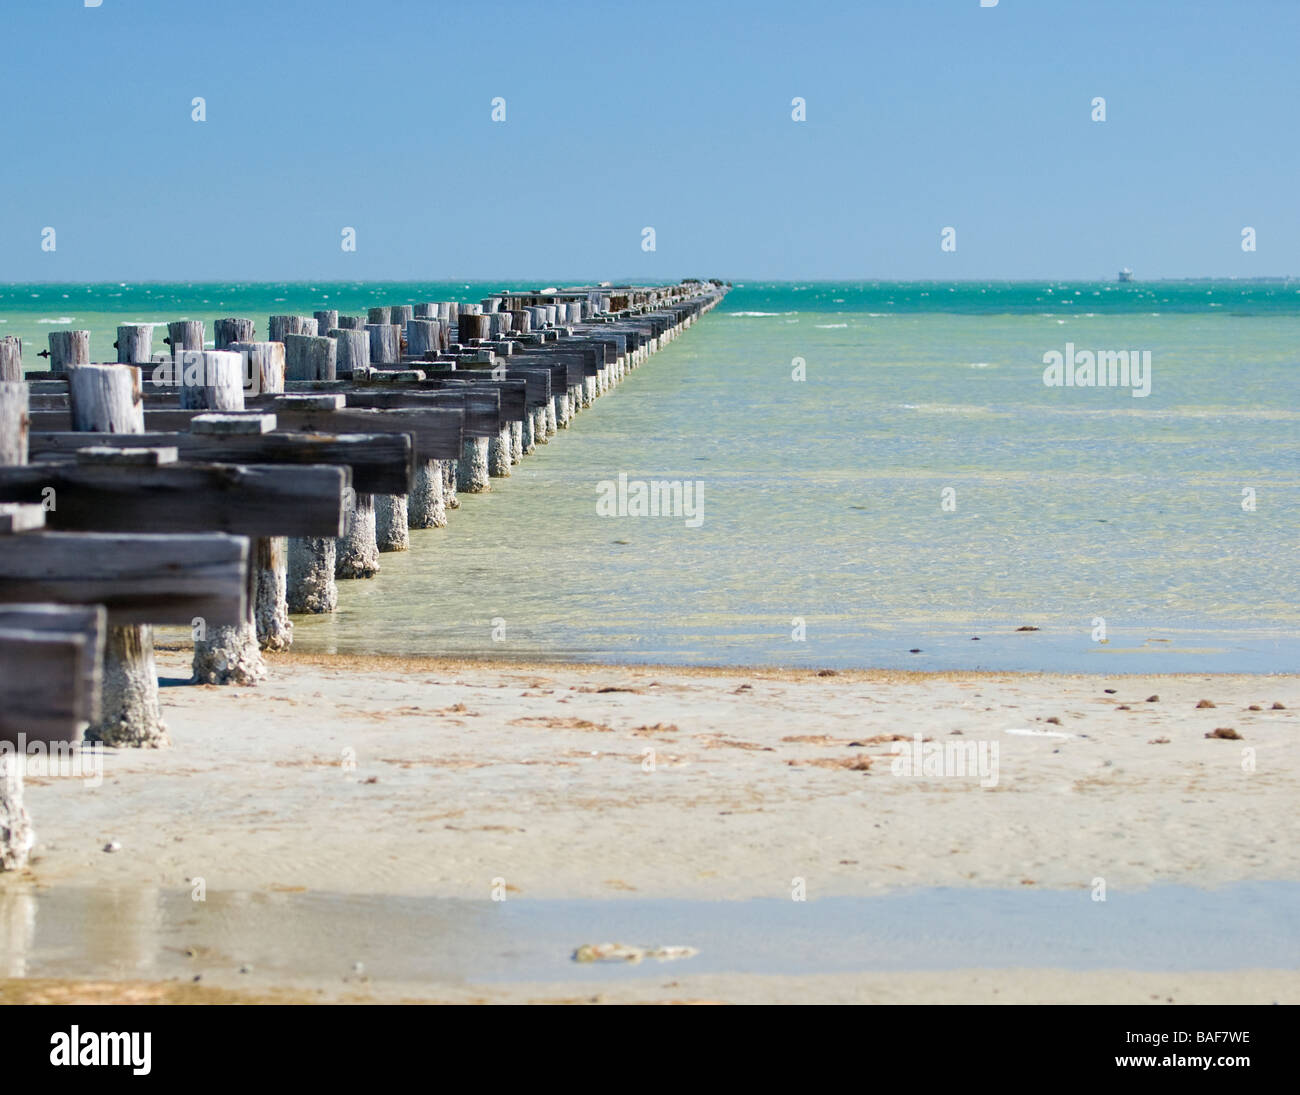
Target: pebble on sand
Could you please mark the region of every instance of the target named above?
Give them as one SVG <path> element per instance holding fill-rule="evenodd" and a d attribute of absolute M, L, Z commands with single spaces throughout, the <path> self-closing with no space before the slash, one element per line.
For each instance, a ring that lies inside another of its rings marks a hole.
<path fill-rule="evenodd" d="M 1220 727 L 1211 732 L 1203 735 L 1208 739 L 1242 740 L 1242 737 L 1235 729 L 1227 727 Z"/>

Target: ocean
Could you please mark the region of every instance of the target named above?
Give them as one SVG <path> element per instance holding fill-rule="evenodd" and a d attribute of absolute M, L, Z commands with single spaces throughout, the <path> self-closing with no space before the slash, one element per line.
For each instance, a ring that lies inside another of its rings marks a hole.
<path fill-rule="evenodd" d="M 295 648 L 346 653 L 450 654 L 644 663 L 1088 672 L 1295 672 L 1300 665 L 1300 282 L 971 283 L 737 283 L 723 303 L 484 495 L 465 498 L 445 529 L 413 533 L 411 552 L 385 555 L 376 580 L 341 582 L 338 613 L 296 620 Z M 0 286 L 0 333 L 22 336 L 29 370 L 52 328 L 90 328 L 93 358 L 110 361 L 117 323 L 205 319 L 250 315 L 264 338 L 268 314 L 443 299 L 477 300 L 491 291 L 529 285 L 502 283 Z M 689 484 L 701 519 L 600 515 L 597 499 L 620 478 Z M 1141 385 L 1047 386 L 1043 374 L 1050 362 L 1121 350 L 1144 362 Z"/>

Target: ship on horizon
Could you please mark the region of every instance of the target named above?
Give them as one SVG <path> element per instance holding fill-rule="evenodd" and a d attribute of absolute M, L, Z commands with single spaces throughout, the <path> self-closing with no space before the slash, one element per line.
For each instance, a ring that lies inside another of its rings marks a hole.
<path fill-rule="evenodd" d="M 1130 268 L 1126 267 L 1121 269 L 1118 275 L 1118 283 L 1127 283 L 1133 281 L 1133 272 Z"/>

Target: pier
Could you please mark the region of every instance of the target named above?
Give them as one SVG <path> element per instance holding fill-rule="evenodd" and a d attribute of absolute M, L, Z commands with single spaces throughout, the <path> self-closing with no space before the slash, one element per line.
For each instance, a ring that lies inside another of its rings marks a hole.
<path fill-rule="evenodd" d="M 502 292 L 477 301 L 400 302 L 350 317 L 333 311 L 267 317 L 264 342 L 250 316 L 216 321 L 211 350 L 201 321 L 168 322 L 162 350 L 154 351 L 154 325 L 119 326 L 114 364 L 91 363 L 88 331 L 51 331 L 47 370 L 23 372 L 23 345 L 13 337 L 0 342 L 0 655 L 0 870 L 22 868 L 35 838 L 22 803 L 21 768 L 7 757 L 14 743 L 91 741 L 119 747 L 159 747 L 170 743 L 159 710 L 152 627 L 187 626 L 194 637 L 193 681 L 254 686 L 268 674 L 262 652 L 292 646 L 292 615 L 335 611 L 340 580 L 382 580 L 382 557 L 452 519 L 451 514 L 545 444 L 723 299 L 725 283 L 688 280 L 674 286 L 586 286 Z"/>

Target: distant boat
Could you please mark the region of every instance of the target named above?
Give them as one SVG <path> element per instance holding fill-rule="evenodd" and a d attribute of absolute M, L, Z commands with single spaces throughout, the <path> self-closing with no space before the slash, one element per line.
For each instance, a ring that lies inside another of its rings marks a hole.
<path fill-rule="evenodd" d="M 1121 283 L 1127 283 L 1133 281 L 1133 271 L 1125 266 L 1118 274 L 1118 281 Z"/>

